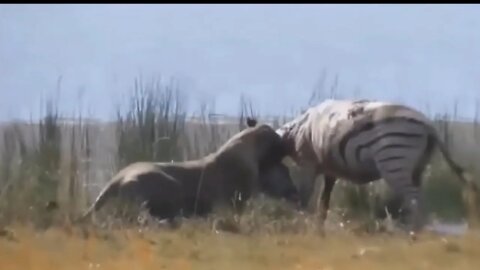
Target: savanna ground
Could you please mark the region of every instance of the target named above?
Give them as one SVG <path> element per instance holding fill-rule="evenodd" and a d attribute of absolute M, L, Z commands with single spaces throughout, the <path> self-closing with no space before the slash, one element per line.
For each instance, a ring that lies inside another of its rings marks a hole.
<path fill-rule="evenodd" d="M 200 110 L 194 119 L 187 117 L 182 102 L 182 97 L 173 85 L 137 80 L 128 104 L 117 109 L 115 122 L 100 123 L 86 119 L 81 113 L 76 113 L 66 121 L 53 100 L 46 102 L 44 114 L 40 121 L 3 123 L 0 128 L 0 262 L 0 269 L 16 270 L 39 269 L 371 269 L 480 269 L 480 230 L 472 229 L 458 236 L 424 232 L 416 242 L 411 242 L 406 236 L 391 229 L 391 218 L 381 223 L 375 221 L 379 212 L 389 201 L 389 193 L 382 181 L 365 186 L 354 186 L 342 181 L 334 190 L 329 226 L 325 238 L 319 232 L 315 217 L 316 199 L 322 184 L 317 185 L 309 213 L 304 214 L 294 210 L 284 203 L 268 199 L 254 199 L 248 209 L 241 217 L 226 213 L 217 213 L 205 220 L 186 220 L 176 229 L 166 228 L 148 219 L 129 225 L 116 221 L 104 213 L 96 222 L 81 226 L 71 224 L 94 198 L 115 171 L 131 162 L 141 160 L 167 161 L 193 159 L 213 151 L 229 137 L 245 126 L 244 117 L 249 114 L 268 121 L 256 114 L 245 99 L 241 100 L 238 122 L 221 123 L 215 118 L 212 106 L 201 104 Z M 426 213 L 431 220 L 458 222 L 465 218 L 466 210 L 461 198 L 461 187 L 442 159 L 436 158 L 425 174 Z M 480 131 L 476 118 L 469 123 L 460 122 L 454 117 L 428 115 L 433 119 L 456 160 L 478 176 L 475 160 L 480 159 L 479 143 Z M 302 172 L 291 166 L 292 177 L 297 184 L 302 181 Z M 285 121 L 285 117 L 267 120 L 275 127 Z M 326 94 L 317 92 L 312 97 L 323 98 Z"/>
<path fill-rule="evenodd" d="M 15 232 L 9 239 L 0 239 L 0 264 L 3 269 L 15 270 L 36 269 L 42 270 L 51 269 L 357 269 L 478 269 L 480 262 L 480 234 L 471 232 L 458 237 L 443 237 L 436 235 L 423 235 L 421 239 L 414 243 L 399 235 L 378 234 L 374 235 L 356 235 L 347 231 L 333 232 L 326 237 L 322 237 L 314 233 L 290 234 L 289 233 L 248 235 L 225 233 L 218 233 L 196 227 L 184 227 L 174 231 L 167 231 L 137 229 L 81 231 L 75 228 L 52 228 L 38 233 L 30 227 L 14 226 Z"/>

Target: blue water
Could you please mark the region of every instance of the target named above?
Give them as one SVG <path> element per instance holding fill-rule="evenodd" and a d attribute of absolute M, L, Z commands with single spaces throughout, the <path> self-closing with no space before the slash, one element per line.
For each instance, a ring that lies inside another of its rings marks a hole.
<path fill-rule="evenodd" d="M 433 222 L 425 228 L 426 230 L 442 234 L 451 235 L 460 235 L 465 234 L 468 229 L 468 225 L 466 222 L 462 223 L 443 223 L 436 221 L 438 222 Z"/>

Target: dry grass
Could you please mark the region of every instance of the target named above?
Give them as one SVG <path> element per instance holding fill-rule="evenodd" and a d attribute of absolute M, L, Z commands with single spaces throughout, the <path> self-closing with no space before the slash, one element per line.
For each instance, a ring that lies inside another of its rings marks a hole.
<path fill-rule="evenodd" d="M 223 233 L 215 233 L 205 228 L 185 226 L 177 231 L 163 229 L 151 230 L 127 229 L 123 230 L 103 231 L 98 229 L 88 232 L 66 227 L 54 228 L 39 232 L 28 227 L 19 225 L 9 232 L 10 237 L 5 236 L 0 239 L 0 268 L 9 270 L 92 269 L 356 269 L 453 269 L 477 269 L 480 264 L 480 234 L 471 232 L 461 237 L 445 237 L 425 235 L 415 243 L 409 242 L 405 237 L 388 235 L 360 236 L 344 231 L 335 232 L 324 238 L 313 233 L 301 234 L 272 234 L 250 235 Z"/>

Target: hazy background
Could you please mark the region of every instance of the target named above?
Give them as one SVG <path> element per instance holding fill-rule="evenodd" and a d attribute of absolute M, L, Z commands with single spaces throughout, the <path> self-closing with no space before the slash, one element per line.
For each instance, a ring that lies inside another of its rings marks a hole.
<path fill-rule="evenodd" d="M 238 113 L 238 98 L 242 92 L 251 98 L 262 114 L 281 114 L 305 105 L 323 70 L 327 71 L 329 82 L 338 74 L 339 90 L 343 96 L 397 100 L 427 111 L 427 104 L 433 112 L 451 111 L 453 100 L 459 100 L 459 116 L 472 117 L 475 113 L 475 104 L 480 88 L 480 7 L 473 5 L 0 5 L 0 120 L 27 118 L 39 110 L 42 97 L 54 94 L 60 84 L 61 111 L 71 112 L 78 107 L 79 97 L 92 116 L 104 119 L 112 118 L 114 101 L 133 87 L 133 79 L 141 74 L 145 78 L 161 75 L 167 79 L 174 76 L 190 102 L 190 112 L 197 108 L 195 101 L 215 98 L 217 112 L 231 114 Z"/>

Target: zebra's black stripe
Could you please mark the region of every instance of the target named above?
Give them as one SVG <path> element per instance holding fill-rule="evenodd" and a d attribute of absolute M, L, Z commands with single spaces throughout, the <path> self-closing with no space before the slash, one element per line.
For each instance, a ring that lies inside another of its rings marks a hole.
<path fill-rule="evenodd" d="M 402 156 L 391 156 L 389 157 L 383 158 L 378 160 L 379 163 L 383 163 L 396 160 L 404 159 L 406 157 Z"/>
<path fill-rule="evenodd" d="M 405 169 L 404 167 L 397 167 L 399 168 L 387 169 L 386 172 L 392 174 L 398 172 L 399 172 Z"/>
<path fill-rule="evenodd" d="M 347 155 L 346 149 L 347 143 L 353 138 L 357 136 L 361 133 L 370 131 L 375 128 L 385 124 L 401 120 L 418 124 L 422 125 L 424 124 L 416 120 L 410 119 L 389 118 L 373 123 L 374 122 L 369 122 L 363 125 L 357 127 L 352 131 L 347 134 L 340 140 L 339 145 L 339 152 L 342 160 L 346 165 L 346 153 Z M 371 141 L 357 148 L 355 152 L 355 157 L 358 161 L 358 158 L 362 149 L 371 146 L 376 142 L 386 136 L 392 135 L 405 136 L 405 137 L 410 136 L 425 136 L 421 134 L 399 132 L 391 132 L 378 136 Z"/>
<path fill-rule="evenodd" d="M 358 146 L 355 150 L 355 158 L 357 161 L 360 160 L 360 154 L 362 150 L 370 148 L 381 140 L 386 138 L 387 137 L 394 137 L 415 138 L 419 138 L 423 136 L 424 135 L 419 134 L 415 134 L 399 132 L 393 132 L 389 133 L 383 134 L 364 144 Z M 399 147 L 407 148 L 415 147 L 414 146 L 406 144 L 391 143 L 393 144 L 386 145 L 381 148 L 374 153 L 376 154 L 388 148 L 401 148 Z M 343 153 L 343 156 L 346 156 L 346 153 Z M 346 152 L 347 149 L 343 150 Z"/>
<path fill-rule="evenodd" d="M 416 145 L 407 144 L 391 143 L 393 144 L 386 145 L 381 147 L 381 148 L 376 151 L 375 151 L 374 155 L 376 155 L 388 149 L 399 148 L 405 149 L 406 148 L 416 148 Z M 411 136 L 414 137 L 416 136 Z M 420 137 L 422 136 L 417 136 Z"/>

